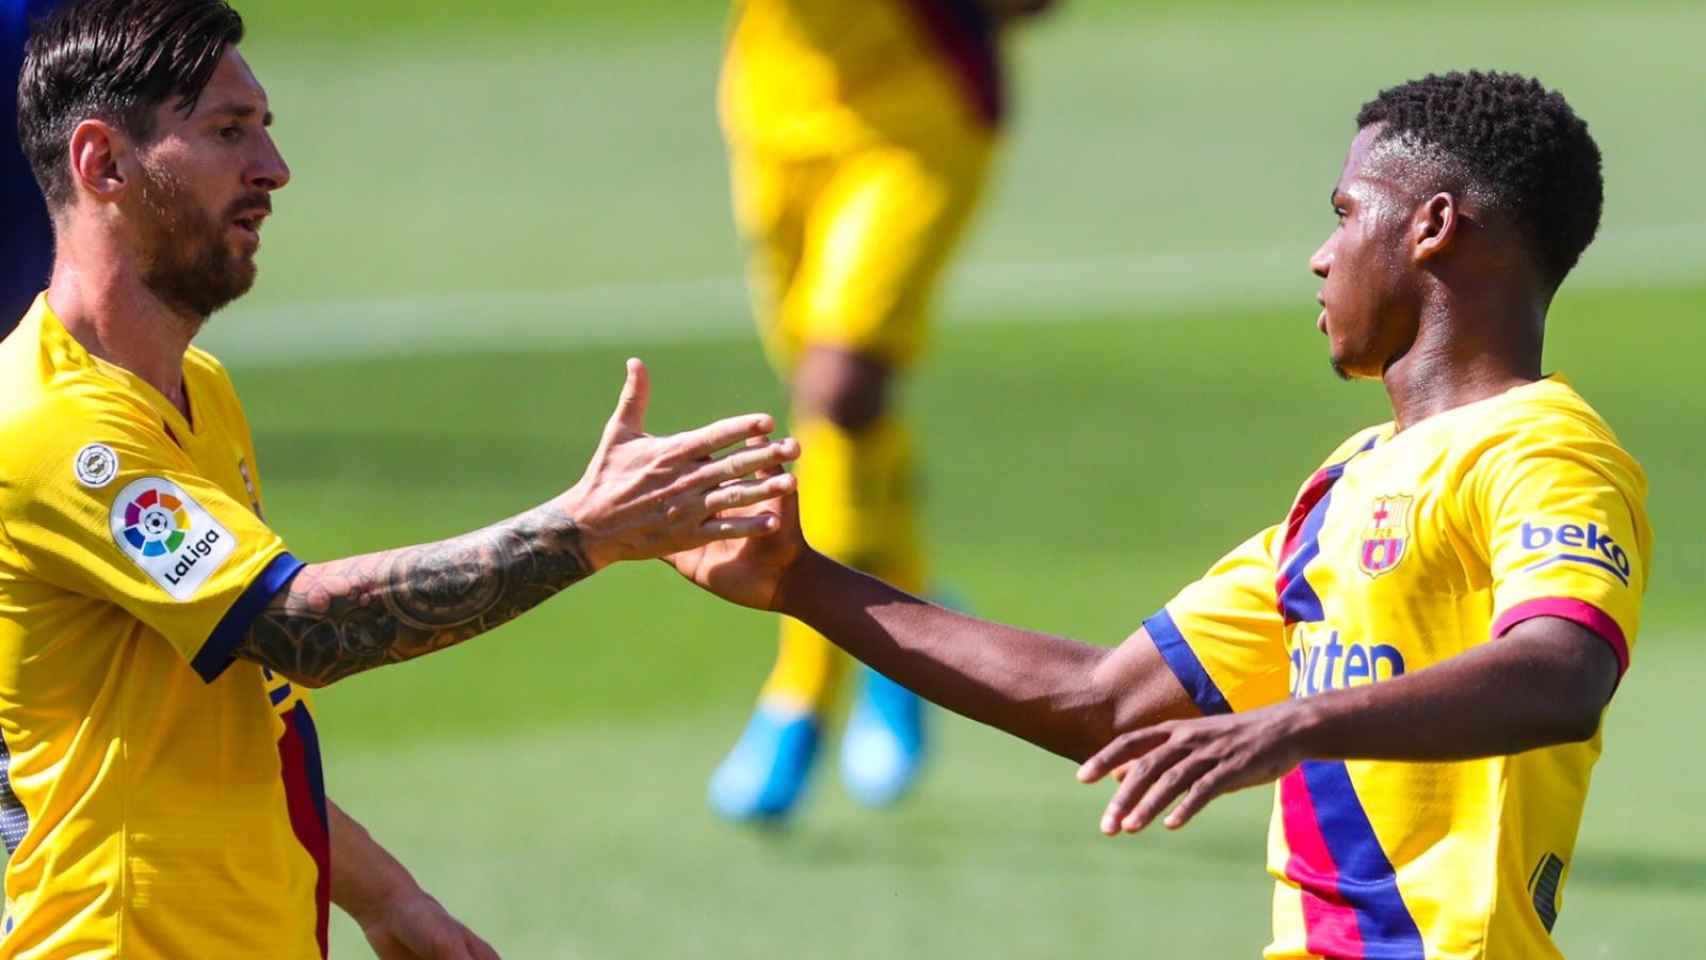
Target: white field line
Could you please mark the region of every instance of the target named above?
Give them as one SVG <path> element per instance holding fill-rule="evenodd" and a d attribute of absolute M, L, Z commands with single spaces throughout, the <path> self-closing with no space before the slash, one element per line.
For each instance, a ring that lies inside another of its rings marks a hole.
<path fill-rule="evenodd" d="M 282 365 L 362 355 L 485 352 L 595 344 L 645 344 L 723 340 L 750 336 L 746 293 L 738 276 L 716 276 L 585 286 L 547 292 L 472 291 L 414 296 L 381 296 L 234 307 L 213 322 L 201 343 L 228 361 L 246 365 Z M 946 325 L 1067 322 L 1087 310 L 1151 315 L 1155 311 L 1295 302 L 1300 314 L 1313 314 L 1316 281 L 1305 272 L 1308 250 L 1286 247 L 1237 252 L 1160 255 L 1108 255 L 965 264 L 952 274 L 938 312 Z M 1696 282 L 1706 279 L 1706 223 L 1609 229 L 1596 242 L 1566 289 Z"/>

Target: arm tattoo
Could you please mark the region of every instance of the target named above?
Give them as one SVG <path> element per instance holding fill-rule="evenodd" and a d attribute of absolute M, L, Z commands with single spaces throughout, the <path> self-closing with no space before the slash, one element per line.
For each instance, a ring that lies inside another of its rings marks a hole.
<path fill-rule="evenodd" d="M 573 520 L 548 504 L 483 529 L 450 540 L 307 566 L 267 606 L 235 653 L 308 685 L 323 685 L 373 667 L 412 659 L 456 644 L 501 625 L 589 575 L 592 571 Z"/>

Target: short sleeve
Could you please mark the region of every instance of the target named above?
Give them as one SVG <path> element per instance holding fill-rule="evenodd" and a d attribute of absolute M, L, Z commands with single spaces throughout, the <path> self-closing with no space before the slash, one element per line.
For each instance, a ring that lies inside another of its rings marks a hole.
<path fill-rule="evenodd" d="M 1 505 L 13 551 L 31 575 L 66 591 L 113 602 L 165 638 L 205 681 L 212 683 L 232 661 L 233 652 L 260 611 L 302 566 L 250 508 L 207 479 L 160 428 L 139 424 L 118 411 L 79 415 L 68 435 L 37 440 L 23 463 L 23 474 L 7 485 Z"/>
<path fill-rule="evenodd" d="M 1598 450 L 1591 443 L 1576 450 L 1554 446 L 1493 458 L 1473 488 L 1482 492 L 1469 513 L 1479 521 L 1486 544 L 1494 607 L 1492 637 L 1499 637 L 1521 622 L 1541 615 L 1572 620 L 1602 637 L 1616 654 L 1620 677 L 1628 666 L 1650 562 L 1651 536 L 1644 509 L 1644 482 L 1635 463 L 1614 447 Z"/>
<path fill-rule="evenodd" d="M 1187 586 L 1143 625 L 1167 663 L 1204 714 L 1244 711 L 1284 700 L 1289 694 L 1290 662 L 1285 651 L 1284 632 L 1276 597 L 1277 555 L 1282 529 L 1276 525 L 1244 542 L 1216 563 L 1202 578 Z"/>

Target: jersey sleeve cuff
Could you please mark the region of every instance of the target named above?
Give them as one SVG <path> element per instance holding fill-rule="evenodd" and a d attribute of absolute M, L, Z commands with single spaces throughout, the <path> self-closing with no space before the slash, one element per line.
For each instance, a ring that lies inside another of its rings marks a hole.
<path fill-rule="evenodd" d="M 1164 607 L 1144 622 L 1145 628 L 1164 660 L 1185 689 L 1198 709 L 1205 715 L 1227 714 L 1233 712 L 1228 702 L 1176 625 L 1168 610 Z"/>
<path fill-rule="evenodd" d="M 227 611 L 190 664 L 205 683 L 213 683 L 234 661 L 234 651 L 248 633 L 258 615 L 306 564 L 287 552 L 282 552 L 261 571 Z"/>
<path fill-rule="evenodd" d="M 1577 623 L 1601 637 L 1611 648 L 1617 660 L 1619 682 L 1628 669 L 1630 657 L 1627 641 L 1623 630 L 1613 618 L 1597 607 L 1585 601 L 1572 598 L 1550 597 L 1530 600 L 1520 603 L 1506 611 L 1496 619 L 1491 631 L 1494 638 L 1500 637 L 1520 623 L 1537 617 L 1551 616 Z"/>

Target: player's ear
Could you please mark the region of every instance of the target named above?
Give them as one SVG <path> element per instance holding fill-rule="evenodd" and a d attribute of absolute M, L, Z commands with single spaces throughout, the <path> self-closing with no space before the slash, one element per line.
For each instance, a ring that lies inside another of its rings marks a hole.
<path fill-rule="evenodd" d="M 87 193 L 99 201 L 110 202 L 122 194 L 128 183 L 126 164 L 120 161 L 129 153 L 128 138 L 108 123 L 97 119 L 86 119 L 77 125 L 70 138 L 69 153 L 72 174 L 79 193 Z"/>
<path fill-rule="evenodd" d="M 1442 192 L 1430 197 L 1416 209 L 1411 222 L 1412 253 L 1415 260 L 1420 262 L 1429 260 L 1448 249 L 1455 239 L 1461 220 L 1461 211 L 1453 194 Z"/>

